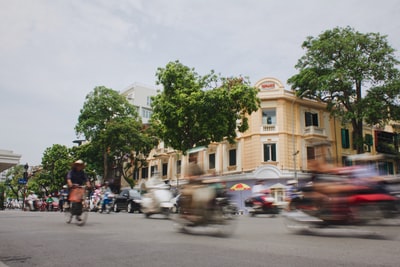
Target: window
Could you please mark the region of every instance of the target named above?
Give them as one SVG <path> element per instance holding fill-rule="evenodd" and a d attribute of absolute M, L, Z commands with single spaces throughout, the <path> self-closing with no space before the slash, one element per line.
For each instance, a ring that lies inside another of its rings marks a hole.
<path fill-rule="evenodd" d="M 167 176 L 168 168 L 168 163 L 163 163 L 162 166 L 162 176 Z"/>
<path fill-rule="evenodd" d="M 211 154 L 209 154 L 209 169 L 215 169 L 215 153 Z"/>
<path fill-rule="evenodd" d="M 376 131 L 376 143 L 375 141 L 376 151 L 378 152 L 390 154 L 396 154 L 398 150 L 397 145 L 397 138 L 394 133 L 382 131 Z"/>
<path fill-rule="evenodd" d="M 127 99 L 130 100 L 134 100 L 135 96 L 134 93 L 130 93 L 127 95 Z"/>
<path fill-rule="evenodd" d="M 235 166 L 236 164 L 236 149 L 233 149 L 229 150 L 229 166 Z"/>
<path fill-rule="evenodd" d="M 264 154 L 263 158 L 264 162 L 272 161 L 276 161 L 276 144 L 264 144 L 263 147 L 263 154 Z"/>
<path fill-rule="evenodd" d="M 134 180 L 138 180 L 139 174 L 139 169 L 136 169 L 134 172 L 133 176 Z"/>
<path fill-rule="evenodd" d="M 305 121 L 306 127 L 313 126 L 319 126 L 318 121 L 318 115 L 317 113 L 305 112 Z"/>
<path fill-rule="evenodd" d="M 315 155 L 315 151 L 314 147 L 307 147 L 307 160 L 312 160 L 316 158 Z"/>
<path fill-rule="evenodd" d="M 147 96 L 147 106 L 149 106 L 150 108 L 152 101 L 151 96 Z"/>
<path fill-rule="evenodd" d="M 276 113 L 275 109 L 265 109 L 263 110 L 262 111 L 262 123 L 263 125 L 276 124 Z"/>
<path fill-rule="evenodd" d="M 147 168 L 142 168 L 141 172 L 142 170 L 142 178 L 148 178 L 148 168 L 146 167 Z"/>
<path fill-rule="evenodd" d="M 366 153 L 367 152 L 371 152 L 371 148 L 373 145 L 373 138 L 371 134 L 365 134 L 365 143 L 366 147 L 365 148 L 367 149 L 364 149 Z"/>
<path fill-rule="evenodd" d="M 197 163 L 197 161 L 199 157 L 198 152 L 192 152 L 194 153 L 190 153 L 189 156 L 189 163 L 193 162 L 196 163 Z"/>
<path fill-rule="evenodd" d="M 158 168 L 157 170 L 157 166 L 151 166 L 151 176 L 153 176 L 156 171 L 157 173 Z"/>
<path fill-rule="evenodd" d="M 343 129 L 342 127 L 341 131 L 342 147 L 343 148 L 348 149 L 346 148 L 350 148 L 350 147 L 349 130 L 347 129 Z"/>
<path fill-rule="evenodd" d="M 142 117 L 145 118 L 150 118 L 152 114 L 152 111 L 144 108 L 142 108 Z"/>

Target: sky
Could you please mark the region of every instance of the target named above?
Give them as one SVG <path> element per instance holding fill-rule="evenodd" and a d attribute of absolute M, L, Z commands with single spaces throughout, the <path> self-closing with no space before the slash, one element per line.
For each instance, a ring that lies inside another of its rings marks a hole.
<path fill-rule="evenodd" d="M 122 92 L 135 82 L 156 88 L 156 75 L 157 68 L 166 66 L 168 62 L 177 60 L 196 71 L 201 76 L 213 70 L 225 77 L 247 76 L 253 85 L 262 78 L 273 77 L 278 79 L 289 89 L 286 80 L 298 72 L 294 66 L 305 52 L 300 46 L 307 36 L 318 37 L 322 32 L 338 27 L 349 26 L 362 33 L 376 32 L 387 36 L 388 43 L 395 49 L 399 60 L 400 40 L 400 1 L 396 0 L 291 0 L 120 0 L 116 1 L 102 0 L 80 1 L 58 0 L 0 0 L 0 148 L 21 155 L 20 164 L 39 165 L 45 150 L 57 143 L 71 148 L 78 137 L 74 129 L 87 95 L 97 86 L 104 86 Z"/>

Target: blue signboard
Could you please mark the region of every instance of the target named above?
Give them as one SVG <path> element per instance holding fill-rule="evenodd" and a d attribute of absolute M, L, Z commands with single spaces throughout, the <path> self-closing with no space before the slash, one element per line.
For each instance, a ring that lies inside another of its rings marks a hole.
<path fill-rule="evenodd" d="M 27 183 L 27 179 L 21 178 L 18 179 L 18 184 L 26 184 Z"/>

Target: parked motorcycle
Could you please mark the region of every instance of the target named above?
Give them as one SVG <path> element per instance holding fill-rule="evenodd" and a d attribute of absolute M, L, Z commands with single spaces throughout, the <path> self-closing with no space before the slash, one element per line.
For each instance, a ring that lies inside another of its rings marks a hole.
<path fill-rule="evenodd" d="M 269 191 L 265 191 L 263 194 L 259 194 L 246 199 L 244 202 L 247 210 L 250 216 L 254 216 L 258 214 L 266 214 L 275 215 L 280 213 L 280 209 L 278 205 L 276 205 L 274 198 L 270 196 L 270 195 Z"/>
<path fill-rule="evenodd" d="M 178 200 L 179 212 L 174 218 L 176 228 L 182 232 L 194 234 L 207 234 L 223 236 L 228 236 L 234 233 L 235 226 L 235 220 L 238 209 L 231 201 L 229 196 L 224 189 L 218 182 L 211 180 L 209 181 L 205 180 L 198 184 L 187 184 L 182 190 Z"/>

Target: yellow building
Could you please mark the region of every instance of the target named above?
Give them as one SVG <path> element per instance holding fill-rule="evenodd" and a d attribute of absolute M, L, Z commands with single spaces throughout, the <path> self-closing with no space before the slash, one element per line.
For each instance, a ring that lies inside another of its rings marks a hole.
<path fill-rule="evenodd" d="M 279 80 L 272 78 L 265 78 L 254 84 L 259 90 L 259 97 L 261 101 L 261 108 L 249 117 L 249 130 L 244 133 L 238 133 L 236 145 L 225 142 L 211 144 L 207 147 L 193 148 L 188 154 L 196 154 L 200 165 L 206 173 L 221 176 L 227 180 L 243 179 L 244 175 L 248 179 L 285 179 L 294 177 L 296 173 L 301 173 L 307 169 L 307 159 L 318 153 L 318 148 L 314 145 L 323 143 L 328 145 L 328 153 L 335 157 L 335 138 L 333 124 L 328 112 L 325 111 L 325 104 L 307 99 L 296 98 L 293 91 L 285 89 Z M 151 153 L 149 160 L 149 173 L 156 169 L 161 172 L 164 179 L 173 180 L 184 178 L 185 170 L 189 156 L 183 156 L 168 148 L 164 148 L 162 145 Z"/>
<path fill-rule="evenodd" d="M 288 180 L 295 179 L 301 184 L 307 182 L 309 178 L 309 160 L 322 157 L 336 165 L 350 165 L 347 159 L 356 152 L 352 144 L 351 128 L 342 126 L 340 121 L 332 119 L 326 109 L 326 104 L 310 99 L 296 97 L 293 91 L 286 89 L 280 81 L 274 78 L 263 78 L 254 85 L 260 90 L 258 96 L 261 101 L 261 108 L 249 116 L 249 130 L 244 133 L 238 133 L 236 143 L 231 145 L 227 142 L 213 143 L 206 147 L 198 147 L 193 149 L 186 155 L 161 145 L 156 149 L 152 151 L 148 159 L 148 166 L 140 171 L 138 183 L 139 184 L 157 170 L 163 179 L 167 180 L 172 184 L 183 184 L 187 171 L 187 167 L 191 158 L 196 158 L 199 165 L 206 174 L 219 177 L 229 187 L 240 182 L 253 186 L 256 180 L 265 180 L 277 201 L 283 201 L 285 193 L 285 185 Z M 375 154 L 376 141 L 376 129 L 365 127 L 364 132 L 368 144 L 365 150 Z M 394 173 L 395 159 L 384 162 L 389 174 Z M 250 195 L 250 191 L 240 193 L 241 199 Z"/>
<path fill-rule="evenodd" d="M 333 125 L 323 103 L 305 99 L 296 98 L 293 91 L 285 89 L 281 82 L 274 78 L 265 78 L 254 84 L 259 90 L 259 97 L 261 101 L 261 108 L 249 117 L 249 130 L 244 133 L 238 133 L 236 144 L 225 142 L 211 144 L 207 147 L 199 147 L 192 149 L 187 156 L 170 148 L 165 148 L 162 144 L 149 155 L 148 166 L 140 171 L 138 183 L 139 184 L 157 170 L 163 178 L 173 184 L 183 183 L 190 158 L 196 158 L 197 162 L 206 174 L 220 177 L 229 187 L 238 182 L 242 182 L 252 186 L 258 179 L 267 180 L 267 186 L 271 186 L 278 201 L 283 201 L 286 181 L 292 179 L 308 179 L 307 168 L 307 159 L 321 153 L 317 144 L 325 143 L 324 147 L 332 157 L 335 156 L 335 138 Z M 244 192 L 245 197 L 251 192 Z"/>

